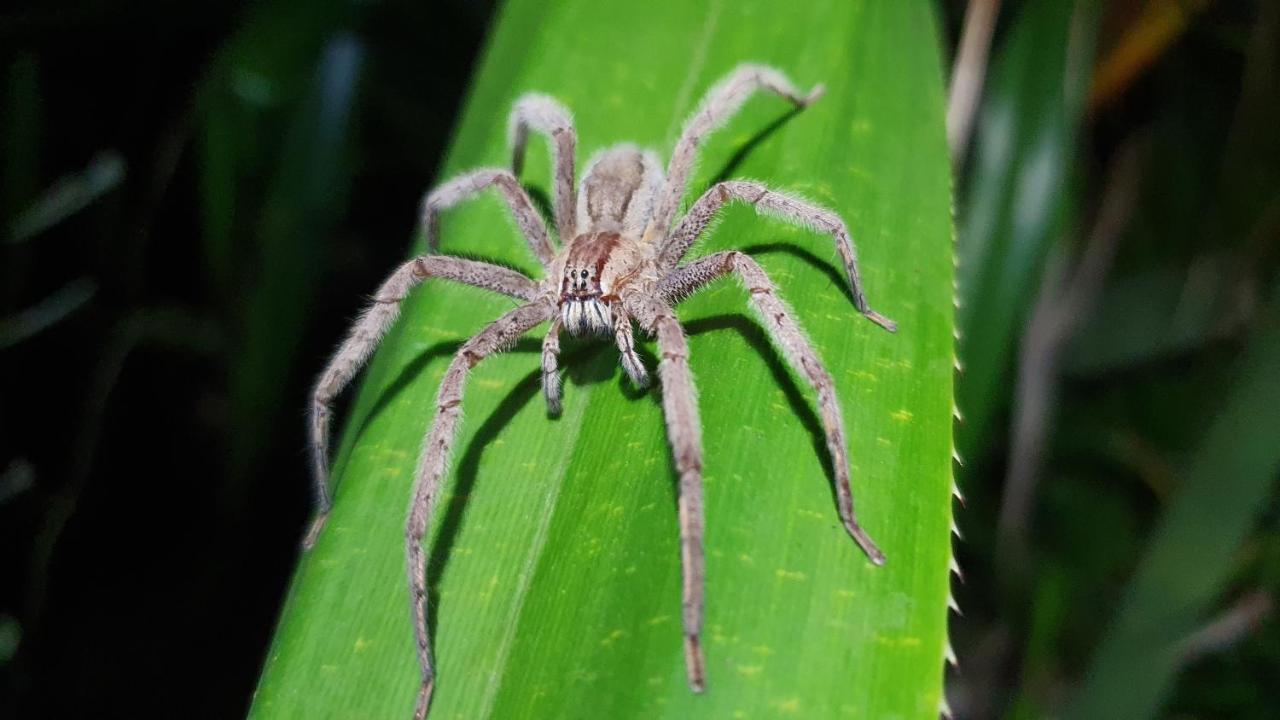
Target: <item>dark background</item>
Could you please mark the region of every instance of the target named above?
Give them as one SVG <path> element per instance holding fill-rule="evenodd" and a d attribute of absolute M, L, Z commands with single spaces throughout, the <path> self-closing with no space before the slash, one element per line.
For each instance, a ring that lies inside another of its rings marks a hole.
<path fill-rule="evenodd" d="M 0 318 L 20 312 L 75 282 L 91 283 L 92 296 L 56 324 L 0 354 L 0 472 L 9 472 L 0 518 L 0 616 L 21 639 L 0 662 L 0 715 L 8 717 L 243 717 L 287 585 L 311 504 L 303 416 L 310 384 L 368 293 L 407 250 L 421 193 L 433 179 L 489 21 L 489 2 L 441 3 L 392 2 L 346 9 L 323 3 L 38 3 L 0 13 L 0 65 L 5 71 L 2 121 L 5 227 L 65 175 L 81 173 L 106 151 L 123 161 L 124 179 L 88 205 L 23 244 L 0 246 Z M 336 46 L 359 57 L 348 141 L 321 188 L 302 188 L 316 170 L 290 171 L 283 165 L 315 162 L 292 136 L 326 120 L 314 101 L 318 59 Z M 211 113 L 233 114 L 229 152 L 239 166 L 227 274 L 213 276 L 202 204 L 210 189 L 207 141 Z M 251 330 L 254 315 L 279 323 L 291 346 L 278 350 Z M 253 303 L 289 304 L 288 312 L 262 313 Z M 245 102 L 262 85 L 266 100 Z"/>
<path fill-rule="evenodd" d="M 303 412 L 310 383 L 366 296 L 407 249 L 421 192 L 432 182 L 490 20 L 489 2 L 340 4 L 288 0 L 266 3 L 26 3 L 0 11 L 0 590 L 0 715 L 7 717 L 233 717 L 245 714 L 311 506 Z M 1117 157 L 1136 140 L 1141 191 L 1100 297 L 1128 301 L 1089 309 L 1076 335 L 1091 333 L 1091 318 L 1125 316 L 1210 284 L 1214 318 L 1186 342 L 1062 377 L 1057 418 L 1040 458 L 1041 489 L 1015 571 L 998 556 L 1002 488 L 1020 448 L 1012 438 L 1014 381 L 1001 386 L 991 435 L 961 473 L 970 504 L 959 515 L 968 540 L 957 546 L 968 580 L 957 592 L 966 614 L 952 630 L 962 670 L 948 682 L 959 717 L 1035 715 L 1070 695 L 1178 479 L 1178 469 L 1216 412 L 1232 365 L 1261 319 L 1275 275 L 1280 220 L 1275 125 L 1240 126 L 1240 118 L 1277 118 L 1275 84 L 1246 82 L 1246 67 L 1278 68 L 1272 4 L 1222 0 L 1197 11 L 1144 69 L 1086 112 L 1069 182 L 1073 197 L 1061 249 L 1080 258 Z M 1273 488 L 1257 515 L 1218 604 L 1244 621 L 1186 666 L 1165 704 L 1170 717 L 1266 717 L 1279 715 L 1280 639 L 1269 609 L 1280 586 L 1280 515 Z M 1115 2 L 1097 19 L 1098 63 L 1136 22 L 1138 2 Z M 1034 3 L 1005 2 L 995 31 L 994 56 Z M 964 2 L 941 2 L 946 63 L 960 33 Z M 1153 268 L 1174 278 L 1135 294 L 1120 291 Z M 972 163 L 957 170 L 958 199 L 974 181 Z M 1243 169 L 1222 164 L 1232 153 L 1257 160 Z"/>

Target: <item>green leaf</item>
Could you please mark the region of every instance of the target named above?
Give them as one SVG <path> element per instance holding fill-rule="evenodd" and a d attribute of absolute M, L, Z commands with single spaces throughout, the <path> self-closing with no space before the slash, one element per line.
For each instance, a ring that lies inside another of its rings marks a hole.
<path fill-rule="evenodd" d="M 825 1 L 783 6 L 771 2 L 606 4 L 574 0 L 553 5 L 514 0 L 496 24 L 443 173 L 507 163 L 505 116 L 516 96 L 532 89 L 554 94 L 574 111 L 580 135 L 579 167 L 596 150 L 626 140 L 668 153 L 684 118 L 709 86 L 741 61 L 774 63 L 802 85 L 826 82 L 827 96 L 799 114 L 775 98 L 759 97 L 707 144 L 690 195 L 724 173 L 760 178 L 837 209 L 854 232 L 870 301 L 901 324 L 892 336 L 856 315 L 830 239 L 733 208 L 697 252 L 743 247 L 759 259 L 789 299 L 835 377 L 847 427 L 859 515 L 889 557 L 886 567 L 873 567 L 844 532 L 838 518 L 812 393 L 784 364 L 746 308 L 746 292 L 728 281 L 682 304 L 703 418 L 707 507 L 707 693 L 695 696 L 686 688 L 680 634 L 680 577 L 674 481 L 657 392 L 634 393 L 621 377 L 612 345 L 568 343 L 562 359 L 568 374 L 563 417 L 549 420 L 538 390 L 538 335 L 472 371 L 454 468 L 432 530 L 435 649 L 439 674 L 432 719 L 503 717 L 935 717 L 941 701 L 950 559 L 953 270 L 948 161 L 935 22 L 927 3 Z M 252 717 L 407 717 L 418 683 L 404 570 L 403 527 L 415 462 L 447 361 L 457 345 L 513 304 L 475 290 L 432 283 L 414 294 L 368 371 L 335 462 L 336 505 L 317 547 L 303 557 L 253 703 Z M 443 252 L 493 258 L 531 272 L 536 268 L 497 201 L 490 197 L 449 213 L 442 224 Z M 550 177 L 546 153 L 539 149 L 523 173 L 543 195 Z"/>
<path fill-rule="evenodd" d="M 231 453 L 231 477 L 241 479 L 260 451 L 258 443 L 268 434 L 264 428 L 281 416 L 279 401 L 322 277 L 315 256 L 323 256 L 326 235 L 332 232 L 346 205 L 350 183 L 348 147 L 357 83 L 363 58 L 362 44 L 348 33 L 337 33 L 323 48 L 308 94 L 297 107 L 279 155 L 275 177 L 260 208 L 255 235 L 259 242 L 257 262 L 262 272 L 248 292 L 246 307 L 254 309 L 246 318 L 243 343 L 231 381 L 232 414 L 240 422 Z"/>
<path fill-rule="evenodd" d="M 224 505 L 235 509 L 249 468 L 258 460 L 268 428 L 287 412 L 279 402 L 320 287 L 329 236 L 344 212 L 350 189 L 353 116 L 364 55 L 363 45 L 353 35 L 340 29 L 348 14 L 343 5 L 326 5 L 295 28 L 292 20 L 300 14 L 296 0 L 286 0 L 261 7 L 254 17 L 224 48 L 202 92 L 203 145 L 202 191 L 204 267 L 224 304 L 252 309 L 238 320 L 242 337 L 230 380 L 231 414 L 237 431 L 228 454 L 230 482 L 223 485 Z M 231 273 L 236 259 L 248 256 L 257 273 L 234 282 Z M 289 42 L 273 44 L 273 36 L 281 31 L 289 35 Z"/>
<path fill-rule="evenodd" d="M 227 452 L 227 481 L 220 486 L 219 506 L 232 513 L 243 512 L 244 488 L 272 427 L 291 414 L 282 400 L 319 293 L 330 236 L 343 215 L 350 192 L 354 117 L 365 51 L 360 41 L 346 29 L 354 13 L 351 3 L 277 0 L 255 5 L 241 28 L 219 49 L 198 96 L 202 272 L 219 305 L 237 331 L 238 349 L 229 379 L 229 415 L 236 430 Z"/>
<path fill-rule="evenodd" d="M 1190 271 L 1168 265 L 1143 268 L 1113 280 L 1103 289 L 1097 307 L 1116 311 L 1094 313 L 1071 342 L 1064 356 L 1066 371 L 1077 376 L 1097 375 L 1136 367 L 1205 346 L 1209 342 L 1221 339 L 1237 329 L 1234 293 L 1238 293 L 1237 280 L 1230 275 L 1230 257 L 1209 257 L 1202 258 Z"/>
<path fill-rule="evenodd" d="M 1093 1 L 1033 0 L 1023 5 L 1002 47 L 995 54 L 978 129 L 959 231 L 959 287 L 962 303 L 957 320 L 963 336 L 960 353 L 964 368 L 957 390 L 958 405 L 966 418 L 957 431 L 959 450 L 966 459 L 982 453 L 988 425 L 1012 395 L 1005 389 L 1012 353 L 1032 302 L 1048 251 L 1063 231 L 1068 192 L 1093 46 Z"/>
<path fill-rule="evenodd" d="M 1230 561 L 1264 509 L 1280 466 L 1280 444 L 1276 443 L 1275 428 L 1280 426 L 1280 316 L 1280 293 L 1275 293 L 1235 370 L 1235 378 L 1185 471 L 1178 493 L 1163 516 L 1117 614 L 1103 640 L 1069 717 L 1151 717 L 1158 714 L 1164 697 L 1182 663 L 1184 641 L 1204 619 L 1233 566 Z"/>
<path fill-rule="evenodd" d="M 199 130 L 202 269 L 224 307 L 239 307 L 244 281 L 234 275 L 246 256 L 259 254 L 276 239 L 262 237 L 265 198 L 288 201 L 315 187 L 303 188 L 305 177 L 280 168 L 309 162 L 303 156 L 316 143 L 310 165 L 326 169 L 322 178 L 338 172 L 332 164 L 325 168 L 325 160 L 336 152 L 317 128 L 345 121 L 344 109 L 333 104 L 349 95 L 342 87 L 323 84 L 342 77 L 344 54 L 333 52 L 334 38 L 350 20 L 352 11 L 348 3 L 301 0 L 276 0 L 255 5 L 238 31 L 222 46 L 202 83 L 198 98 Z M 327 45 L 330 50 L 327 67 L 316 68 Z M 278 215 L 296 216 L 301 208 L 283 208 Z M 324 109 L 334 116 L 318 117 L 314 114 Z M 320 239 L 312 237 L 308 246 L 314 248 Z M 279 141 L 288 134 L 290 142 Z"/>

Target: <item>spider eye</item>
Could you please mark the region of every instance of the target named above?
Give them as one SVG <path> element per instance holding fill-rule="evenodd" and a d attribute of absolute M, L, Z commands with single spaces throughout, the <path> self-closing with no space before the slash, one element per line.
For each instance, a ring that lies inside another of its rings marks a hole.
<path fill-rule="evenodd" d="M 588 271 L 584 269 L 585 270 L 582 270 L 580 274 L 581 278 L 586 279 L 588 276 Z"/>

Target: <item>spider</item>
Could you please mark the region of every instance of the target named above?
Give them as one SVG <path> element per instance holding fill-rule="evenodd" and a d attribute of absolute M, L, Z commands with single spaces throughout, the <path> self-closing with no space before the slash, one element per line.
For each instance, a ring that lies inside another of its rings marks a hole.
<path fill-rule="evenodd" d="M 435 678 L 427 619 L 427 551 L 422 545 L 455 441 L 467 372 L 485 358 L 513 345 L 521 335 L 550 320 L 542 346 L 540 379 L 550 415 L 560 413 L 561 387 L 557 366 L 560 333 L 614 338 L 623 369 L 636 387 L 647 387 L 650 378 L 634 347 L 633 324 L 656 338 L 661 357 L 658 367 L 667 433 L 679 477 L 678 504 L 682 568 L 682 619 L 687 682 L 693 692 L 702 692 L 705 682 L 702 638 L 704 573 L 701 430 L 685 335 L 673 307 L 686 297 L 723 276 L 736 273 L 749 292 L 749 301 L 777 347 L 815 390 L 834 472 L 839 514 L 847 531 L 875 565 L 884 564 L 884 555 L 855 519 L 842 418 L 830 375 L 760 264 L 740 251 L 719 252 L 681 265 L 684 255 L 725 205 L 738 200 L 765 214 L 830 234 L 842 259 L 856 310 L 891 333 L 897 325 L 870 308 L 862 291 L 853 243 L 843 221 L 834 212 L 749 180 L 716 182 L 675 222 L 699 145 L 755 92 L 766 89 L 803 109 L 822 96 L 822 85 L 803 95 L 780 70 L 744 63 L 712 87 L 683 128 L 664 176 L 656 155 L 628 144 L 609 147 L 593 157 L 574 196 L 576 133 L 568 111 L 548 95 L 528 94 L 518 99 L 510 116 L 511 169 L 479 169 L 461 175 L 427 193 L 421 210 L 428 252 L 401 265 L 384 281 L 320 377 L 312 395 L 310 426 L 318 513 L 304 545 L 312 546 L 331 507 L 327 463 L 332 401 L 360 369 L 398 315 L 400 304 L 414 287 L 430 278 L 450 280 L 507 295 L 522 302 L 461 345 L 442 378 L 433 421 L 420 456 L 405 537 L 414 630 L 422 680 L 413 717 L 422 720 L 429 706 Z M 438 254 L 438 213 L 491 187 L 498 190 L 546 275 L 542 281 L 494 264 Z M 554 222 L 563 247 L 552 244 L 541 217 L 518 180 L 529 130 L 544 134 L 551 143 L 554 172 Z"/>

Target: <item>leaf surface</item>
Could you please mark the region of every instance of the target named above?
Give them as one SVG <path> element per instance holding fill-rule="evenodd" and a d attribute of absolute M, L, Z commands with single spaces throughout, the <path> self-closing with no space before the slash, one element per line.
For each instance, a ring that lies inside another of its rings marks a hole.
<path fill-rule="evenodd" d="M 474 167 L 506 165 L 505 115 L 521 92 L 551 93 L 574 111 L 580 138 L 579 169 L 595 150 L 626 140 L 669 154 L 683 120 L 707 88 L 741 61 L 776 64 L 802 86 L 826 82 L 827 96 L 799 114 L 775 98 L 758 97 L 706 144 L 686 202 L 720 176 L 747 176 L 802 194 L 840 212 L 854 233 L 869 300 L 901 325 L 893 336 L 856 315 L 831 239 L 733 208 L 693 254 L 743 247 L 761 262 L 793 306 L 836 380 L 849 435 L 854 491 L 861 520 L 889 556 L 886 567 L 871 566 L 839 524 L 813 393 L 790 371 L 746 308 L 746 293 L 731 281 L 718 284 L 682 304 L 705 432 L 708 691 L 699 697 L 686 688 L 680 634 L 680 575 L 674 480 L 657 390 L 638 394 L 625 383 L 612 345 L 568 342 L 560 360 L 567 373 L 563 417 L 548 419 L 538 388 L 539 332 L 472 371 L 453 468 L 432 529 L 434 625 L 438 680 L 431 718 L 522 718 L 935 717 L 941 700 L 950 554 L 953 270 L 950 186 L 935 20 L 927 3 L 822 1 L 782 6 L 768 2 L 606 4 L 575 0 L 550 4 L 514 0 L 501 11 L 441 177 Z M 434 283 L 417 291 L 374 359 L 351 411 L 335 463 L 336 505 L 317 547 L 302 559 L 251 709 L 256 717 L 409 717 L 417 684 L 402 539 L 415 462 L 444 369 L 459 344 L 513 304 L 477 290 Z M 538 270 L 496 198 L 485 198 L 450 212 L 442 222 L 442 252 L 499 261 L 532 273 Z M 547 152 L 535 146 L 522 177 L 544 199 L 550 187 Z M 646 340 L 642 353 L 653 368 L 654 346 Z"/>

